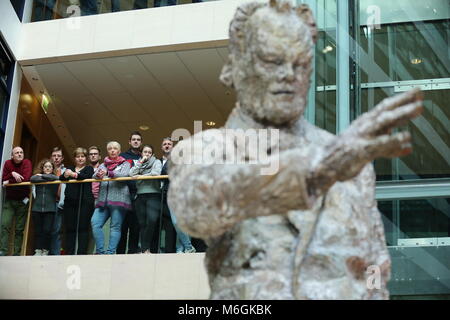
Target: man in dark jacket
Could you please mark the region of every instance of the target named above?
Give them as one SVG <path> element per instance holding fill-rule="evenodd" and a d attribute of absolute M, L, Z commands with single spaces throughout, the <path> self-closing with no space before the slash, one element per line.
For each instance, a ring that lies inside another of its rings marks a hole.
<path fill-rule="evenodd" d="M 14 255 L 20 255 L 22 247 L 23 233 L 25 225 L 28 205 L 29 202 L 30 186 L 25 186 L 21 187 L 5 187 L 5 199 L 1 219 L 0 251 L 0 255 L 8 255 L 8 245 L 13 219 L 15 219 L 14 246 Z M 3 168 L 2 181 L 4 186 L 10 183 L 14 183 L 29 182 L 32 174 L 32 165 L 30 160 L 24 158 L 24 150 L 20 147 L 15 147 L 12 151 L 12 155 L 11 159 L 6 161 Z"/>
<path fill-rule="evenodd" d="M 159 222 L 162 227 L 160 231 L 163 230 L 165 231 L 165 240 L 164 253 L 172 253 L 176 252 L 176 241 L 177 235 L 176 231 L 172 222 L 170 210 L 167 204 L 167 192 L 169 188 L 169 180 L 167 179 L 162 180 L 162 185 L 161 189 L 162 193 L 162 215 L 161 213 L 162 221 Z M 169 163 L 168 159 L 173 148 L 173 141 L 169 138 L 163 138 L 161 149 L 163 153 L 163 156 L 161 160 L 163 165 L 161 175 L 168 175 Z"/>
<path fill-rule="evenodd" d="M 139 242 L 139 225 L 135 210 L 135 201 L 137 190 L 135 181 L 127 181 L 129 188 L 132 202 L 133 210 L 128 211 L 123 222 L 121 236 L 117 249 L 117 254 L 125 254 L 128 239 L 128 248 L 127 253 L 140 253 Z M 136 131 L 131 133 L 129 141 L 130 149 L 127 151 L 119 155 L 128 160 L 132 167 L 140 159 L 141 155 L 142 137 L 140 132 Z"/>

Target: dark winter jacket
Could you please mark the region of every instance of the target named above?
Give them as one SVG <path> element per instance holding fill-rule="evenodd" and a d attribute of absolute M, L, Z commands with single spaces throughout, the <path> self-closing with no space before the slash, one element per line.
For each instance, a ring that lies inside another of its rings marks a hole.
<path fill-rule="evenodd" d="M 73 204 L 77 204 L 81 201 L 95 201 L 92 192 L 92 186 L 90 182 L 86 183 L 70 183 L 66 184 L 65 193 L 65 203 L 69 202 Z M 90 166 L 86 166 L 78 173 L 77 180 L 91 179 L 94 172 L 94 168 Z M 63 173 L 60 177 L 60 180 L 65 181 L 73 179 L 74 178 L 65 178 Z M 67 168 L 75 172 L 75 169 L 72 165 Z"/>
<path fill-rule="evenodd" d="M 37 212 L 56 212 L 56 203 L 57 195 L 59 184 L 51 184 L 47 185 L 34 185 L 36 197 L 33 200 L 32 207 L 32 211 Z M 44 174 L 40 175 L 33 175 L 30 180 L 33 183 L 53 181 L 58 180 L 58 176 L 51 174 Z"/>

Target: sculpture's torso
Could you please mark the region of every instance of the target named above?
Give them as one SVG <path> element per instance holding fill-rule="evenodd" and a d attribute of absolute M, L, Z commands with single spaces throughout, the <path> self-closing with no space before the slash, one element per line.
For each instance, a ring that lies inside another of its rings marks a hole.
<path fill-rule="evenodd" d="M 390 260 L 385 243 L 383 228 L 374 197 L 375 177 L 372 165 L 367 165 L 356 178 L 345 182 L 339 182 L 332 186 L 327 193 L 316 201 L 312 209 L 307 211 L 295 210 L 285 215 L 275 214 L 271 216 L 248 219 L 238 224 L 219 238 L 208 240 L 209 247 L 206 258 L 206 265 L 209 273 L 212 299 L 388 299 L 386 284 L 389 277 Z M 311 160 L 333 139 L 332 135 L 309 124 L 305 120 L 300 120 L 298 126 L 290 132 L 280 132 L 280 151 L 296 148 L 302 148 Z M 372 275 L 366 272 L 370 265 L 379 265 L 381 272 L 381 289 L 368 289 L 367 278 Z M 248 129 L 245 124 L 232 114 L 225 128 L 235 128 Z"/>

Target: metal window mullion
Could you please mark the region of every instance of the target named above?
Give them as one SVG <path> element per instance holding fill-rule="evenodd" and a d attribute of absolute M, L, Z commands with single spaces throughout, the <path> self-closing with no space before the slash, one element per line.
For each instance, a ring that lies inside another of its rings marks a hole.
<path fill-rule="evenodd" d="M 349 0 L 338 0 L 337 5 L 337 80 L 336 78 L 337 89 L 336 130 L 338 134 L 348 127 L 350 123 L 350 61 L 349 50 L 350 46 L 349 23 Z"/>
<path fill-rule="evenodd" d="M 450 198 L 450 182 L 439 182 L 434 183 L 425 183 L 397 185 L 396 184 L 384 186 L 376 186 L 376 199 L 384 201 L 389 200 L 403 200 L 425 198 Z"/>

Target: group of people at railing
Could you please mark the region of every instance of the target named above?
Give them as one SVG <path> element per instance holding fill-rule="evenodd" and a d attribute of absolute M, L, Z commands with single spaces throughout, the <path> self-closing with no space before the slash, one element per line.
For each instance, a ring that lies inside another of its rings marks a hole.
<path fill-rule="evenodd" d="M 142 146 L 142 135 L 136 131 L 131 134 L 129 139 L 130 149 L 122 154 L 120 144 L 114 140 L 107 144 L 107 154 L 102 164 L 100 150 L 97 146 L 92 146 L 87 150 L 81 147 L 74 149 L 74 166 L 64 167 L 62 149 L 58 147 L 53 148 L 50 158 L 42 159 L 35 168 L 33 174 L 31 161 L 24 158 L 24 150 L 20 147 L 13 147 L 11 158 L 5 162 L 2 176 L 4 196 L 0 240 L 0 255 L 7 255 L 9 251 L 9 239 L 12 233 L 12 223 L 15 218 L 14 244 L 13 255 L 20 255 L 22 249 L 23 237 L 31 195 L 31 212 L 34 228 L 34 255 L 57 255 L 61 253 L 61 231 L 64 226 L 64 254 L 88 254 L 89 241 L 91 233 L 95 242 L 95 254 L 176 252 L 181 253 L 197 252 L 189 236 L 178 229 L 175 217 L 167 206 L 168 179 L 148 178 L 144 177 L 167 175 L 170 153 L 173 147 L 173 141 L 169 138 L 162 139 L 163 158 L 157 159 L 154 154 L 154 148 L 149 145 Z M 111 219 L 108 248 L 105 244 L 103 228 L 108 219 Z M 96 182 L 44 183 L 52 181 L 84 180 L 92 179 L 101 180 Z M 34 185 L 31 193 L 28 185 L 12 186 L 7 185 L 29 181 Z M 119 177 L 135 177 L 137 180 L 120 181 Z M 162 230 L 164 231 L 164 246 L 160 245 Z M 204 243 L 199 242 L 200 247 L 204 247 Z"/>
<path fill-rule="evenodd" d="M 33 21 L 49 20 L 53 19 L 57 3 L 57 0 L 34 0 L 34 8 Z M 79 5 L 81 15 L 94 15 L 100 13 L 101 9 L 98 6 L 97 0 L 81 0 L 70 2 Z M 132 8 L 133 10 L 149 8 L 152 3 L 147 0 L 134 0 Z M 153 7 L 168 6 L 178 5 L 178 0 L 153 0 Z M 116 12 L 121 11 L 125 9 L 121 4 L 121 0 L 110 0 L 111 12 Z M 198 3 L 203 2 L 203 0 L 192 0 L 192 3 Z M 104 0 L 106 2 L 108 1 Z"/>

